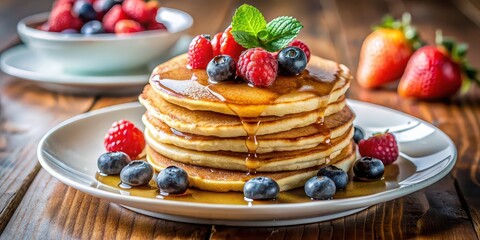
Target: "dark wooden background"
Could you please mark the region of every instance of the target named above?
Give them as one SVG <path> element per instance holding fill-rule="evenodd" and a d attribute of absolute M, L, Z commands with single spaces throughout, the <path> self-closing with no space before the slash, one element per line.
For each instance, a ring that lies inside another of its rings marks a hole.
<path fill-rule="evenodd" d="M 459 155 L 458 161 L 452 173 L 439 182 L 425 189 L 405 197 L 373 206 L 360 213 L 331 221 L 304 225 L 274 228 L 247 228 L 186 224 L 151 218 L 132 212 L 112 203 L 93 197 L 66 186 L 41 169 L 36 157 L 36 147 L 42 135 L 52 127 L 69 117 L 95 109 L 120 103 L 136 101 L 137 96 L 119 97 L 94 96 L 88 97 L 66 95 L 48 92 L 29 83 L 0 72 L 0 93 L 1 111 L 0 134 L 0 226 L 1 238 L 80 239 L 116 238 L 121 239 L 135 238 L 186 239 L 265 239 L 400 239 L 404 238 L 435 239 L 477 239 L 480 233 L 480 89 L 476 86 L 467 95 L 440 102 L 421 102 L 399 98 L 395 91 L 386 89 L 374 91 L 363 90 L 354 82 L 349 93 L 350 98 L 383 105 L 402 111 L 430 122 L 442 129 L 455 141 Z M 435 28 L 443 29 L 444 34 L 452 36 L 470 45 L 469 59 L 475 67 L 480 68 L 480 0 L 370 0 L 366 1 L 346 0 L 339 1 L 327 0 L 226 1 L 222 0 L 202 1 L 169 0 L 160 2 L 165 6 L 182 9 L 193 15 L 195 23 L 189 34 L 194 35 L 222 31 L 228 26 L 235 8 L 245 2 L 257 6 L 265 15 L 268 20 L 280 15 L 291 15 L 297 17 L 305 26 L 300 37 L 308 43 L 314 54 L 344 63 L 355 72 L 361 44 L 373 24 L 378 23 L 384 14 L 389 13 L 397 17 L 407 10 L 412 14 L 413 22 L 427 41 L 433 44 Z M 48 11 L 53 0 L 0 0 L 0 52 L 19 42 L 16 32 L 16 24 L 20 19 L 33 13 Z"/>

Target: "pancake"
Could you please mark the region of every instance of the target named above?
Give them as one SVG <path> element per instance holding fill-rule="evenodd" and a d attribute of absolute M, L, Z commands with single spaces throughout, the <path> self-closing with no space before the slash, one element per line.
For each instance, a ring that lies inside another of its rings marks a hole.
<path fill-rule="evenodd" d="M 305 149 L 314 147 L 321 143 L 344 135 L 350 130 L 353 122 L 354 116 L 353 112 L 347 106 L 343 110 L 325 118 L 323 125 L 314 124 L 299 128 L 292 129 L 288 131 L 266 135 L 256 136 L 256 140 L 257 146 L 256 153 L 263 153 L 277 151 L 289 151 Z M 225 138 L 209 136 L 203 136 L 181 132 L 170 127 L 147 112 L 142 119 L 145 126 L 156 140 L 161 143 L 170 144 L 183 148 L 199 151 L 224 151 L 243 152 L 247 153 L 249 150 L 245 143 L 245 137 Z"/>
<path fill-rule="evenodd" d="M 170 60 L 154 69 L 150 79 L 150 84 L 156 92 L 160 94 L 162 98 L 171 103 L 192 110 L 212 111 L 242 117 L 277 116 L 306 112 L 324 108 L 330 103 L 335 102 L 344 95 L 349 86 L 351 77 L 348 68 L 335 62 L 312 56 L 306 70 L 298 76 L 286 76 L 278 75 L 272 86 L 267 88 L 251 87 L 243 81 L 229 82 L 224 82 L 217 84 L 209 84 L 205 69 L 187 69 L 187 55 L 183 54 Z"/>
<path fill-rule="evenodd" d="M 151 148 L 147 148 L 147 161 L 158 171 L 173 165 L 182 168 L 188 173 L 190 185 L 191 186 L 204 190 L 218 192 L 239 191 L 243 191 L 243 187 L 246 181 L 252 178 L 260 176 L 268 177 L 275 180 L 280 185 L 280 191 L 284 191 L 303 186 L 308 179 L 317 174 L 319 167 L 315 167 L 292 171 L 282 171 L 270 173 L 262 173 L 258 172 L 253 174 L 248 174 L 243 171 L 232 171 L 213 168 L 209 168 L 181 163 L 174 161 L 156 152 Z M 335 165 L 343 170 L 348 171 L 355 159 L 355 144 L 349 144 L 339 155 L 332 160 L 331 164 Z"/>
<path fill-rule="evenodd" d="M 162 98 L 160 94 L 153 90 L 151 86 L 147 85 L 138 99 L 146 108 L 149 114 L 163 121 L 170 127 L 184 133 L 188 133 L 206 136 L 231 137 L 247 136 L 247 132 L 242 124 L 241 120 L 238 116 L 228 115 L 210 111 L 193 111 L 170 103 Z M 287 131 L 294 128 L 303 127 L 314 123 L 323 116 L 328 116 L 342 110 L 346 104 L 345 98 L 342 96 L 336 101 L 328 104 L 324 112 L 316 110 L 293 114 L 286 115 L 282 117 L 274 116 L 270 116 L 258 117 L 259 125 L 256 135 L 264 135 L 279 132 Z M 252 121 L 252 119 L 243 119 L 247 121 Z"/>
<path fill-rule="evenodd" d="M 327 144 L 322 144 L 308 149 L 292 151 L 278 152 L 273 152 L 258 154 L 254 163 L 258 167 L 254 169 L 258 172 L 270 172 L 290 170 L 296 170 L 321 165 L 326 163 L 328 158 L 333 158 L 340 151 L 350 144 L 353 134 L 353 128 L 351 128 L 348 133 L 331 141 L 331 145 Z M 194 165 L 232 170 L 248 171 L 246 164 L 247 153 L 243 153 L 226 151 L 220 151 L 210 152 L 190 150 L 163 143 L 157 141 L 147 129 L 145 137 L 149 146 L 157 152 L 173 160 L 184 163 Z"/>

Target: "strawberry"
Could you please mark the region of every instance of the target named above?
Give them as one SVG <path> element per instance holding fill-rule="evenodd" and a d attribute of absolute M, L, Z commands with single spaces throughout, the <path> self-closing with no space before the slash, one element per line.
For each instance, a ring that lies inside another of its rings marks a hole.
<path fill-rule="evenodd" d="M 49 31 L 54 32 L 60 32 L 67 29 L 72 29 L 79 30 L 83 24 L 81 20 L 72 14 L 72 5 L 68 3 L 62 3 L 64 4 L 59 4 L 55 6 L 52 10 L 48 20 Z"/>
<path fill-rule="evenodd" d="M 437 46 L 426 46 L 421 48 L 416 51 L 409 61 L 404 74 L 401 79 L 398 88 L 398 92 L 401 96 L 408 97 L 413 97 L 421 99 L 435 99 L 442 98 L 454 95 L 458 91 L 462 85 L 462 81 L 469 83 L 475 80 L 479 82 L 476 78 L 476 70 L 470 67 L 465 60 L 468 46 L 465 44 L 457 44 L 451 40 L 443 41 L 442 33 L 437 33 Z"/>
<path fill-rule="evenodd" d="M 104 145 L 107 151 L 112 152 L 120 151 L 125 153 L 132 159 L 136 159 L 143 150 L 145 146 L 145 140 L 143 134 L 132 122 L 125 120 L 120 120 L 120 121 L 113 123 L 111 127 L 106 135 L 104 139 Z"/>
<path fill-rule="evenodd" d="M 123 11 L 132 19 L 142 24 L 146 24 L 150 22 L 152 18 L 152 10 L 147 8 L 147 3 L 142 0 L 124 0 L 122 7 Z"/>
<path fill-rule="evenodd" d="M 118 21 L 125 19 L 129 19 L 128 15 L 124 12 L 121 6 L 122 5 L 115 5 L 104 15 L 102 23 L 105 30 L 106 31 L 111 33 L 115 32 L 115 26 Z"/>
<path fill-rule="evenodd" d="M 217 56 L 221 54 L 220 52 L 221 44 L 221 38 L 223 34 L 224 33 L 219 33 L 215 34 L 211 41 L 213 52 L 213 56 Z"/>
<path fill-rule="evenodd" d="M 150 22 L 147 26 L 147 30 L 165 30 L 166 32 L 167 28 L 163 23 L 162 23 L 155 21 Z"/>
<path fill-rule="evenodd" d="M 385 17 L 381 25 L 365 39 L 361 48 L 360 57 L 357 73 L 357 80 L 360 86 L 367 88 L 376 88 L 382 85 L 396 80 L 401 77 L 409 59 L 413 53 L 415 49 L 419 48 L 422 44 L 416 31 L 410 24 L 410 14 L 403 14 L 402 22 L 394 20 L 392 17 Z"/>
<path fill-rule="evenodd" d="M 118 21 L 115 26 L 115 33 L 118 34 L 130 34 L 132 33 L 144 31 L 144 29 L 141 24 L 133 20 L 125 19 Z"/>
<path fill-rule="evenodd" d="M 198 35 L 192 40 L 189 46 L 188 55 L 188 60 L 187 58 L 189 68 L 198 69 L 205 69 L 210 61 L 213 57 L 213 53 L 212 46 L 210 40 L 210 35 Z"/>
<path fill-rule="evenodd" d="M 220 42 L 220 53 L 223 54 L 228 55 L 234 59 L 236 63 L 237 62 L 240 55 L 240 54 L 246 49 L 236 42 L 231 32 L 232 31 L 232 27 L 231 26 L 226 29 L 222 35 Z"/>
<path fill-rule="evenodd" d="M 158 10 L 160 7 L 160 6 L 159 2 L 155 0 L 151 0 L 146 3 L 146 8 L 148 12 L 149 10 L 150 19 L 149 21 L 150 23 L 155 20 L 156 16 L 157 16 Z"/>
<path fill-rule="evenodd" d="M 393 163 L 397 159 L 399 155 L 399 151 L 395 137 L 390 133 L 387 132 L 375 134 L 371 137 L 365 140 L 360 140 L 358 144 L 359 151 L 362 157 L 370 157 L 379 159 L 386 165 Z"/>

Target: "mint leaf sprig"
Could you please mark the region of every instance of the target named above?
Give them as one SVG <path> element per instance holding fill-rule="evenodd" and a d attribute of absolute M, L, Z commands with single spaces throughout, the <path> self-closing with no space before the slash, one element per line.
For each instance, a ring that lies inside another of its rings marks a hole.
<path fill-rule="evenodd" d="M 261 47 L 268 51 L 273 52 L 280 50 L 286 46 L 296 37 L 303 26 L 298 20 L 292 17 L 282 16 L 274 19 L 268 23 L 266 21 L 264 17 L 260 11 L 251 5 L 243 4 L 236 11 L 232 19 L 232 30 L 231 32 L 236 42 L 246 48 L 250 48 Z"/>

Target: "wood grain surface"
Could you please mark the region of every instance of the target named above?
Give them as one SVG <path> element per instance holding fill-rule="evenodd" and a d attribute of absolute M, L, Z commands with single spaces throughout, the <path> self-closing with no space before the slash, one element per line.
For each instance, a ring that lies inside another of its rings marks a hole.
<path fill-rule="evenodd" d="M 399 110 L 420 118 L 437 126 L 452 138 L 458 149 L 458 161 L 452 173 L 434 185 L 402 198 L 372 206 L 366 210 L 350 216 L 320 223 L 285 227 L 253 228 L 187 224 L 157 219 L 138 214 L 107 201 L 96 198 L 66 186 L 41 169 L 36 159 L 36 147 L 43 134 L 58 123 L 72 116 L 95 109 L 136 100 L 138 96 L 112 97 L 96 96 L 84 97 L 48 92 L 27 81 L 0 73 L 0 223 L 1 239 L 463 239 L 477 239 L 480 235 L 480 89 L 475 86 L 468 94 L 439 102 L 423 102 L 399 98 L 395 91 L 395 86 L 373 91 L 361 89 L 354 81 L 348 93 L 350 98 L 382 105 Z M 268 20 L 280 15 L 291 15 L 296 17 L 306 26 L 299 35 L 310 46 L 312 53 L 344 63 L 355 72 L 363 39 L 371 30 L 387 12 L 397 17 L 408 10 L 426 42 L 434 43 L 434 29 L 442 29 L 444 33 L 470 45 L 469 61 L 476 67 L 480 69 L 480 0 L 441 1 L 429 0 L 404 0 L 400 1 L 382 0 L 357 1 L 353 0 L 243 1 L 198 1 L 170 0 L 161 2 L 163 6 L 178 8 L 187 11 L 194 17 L 195 23 L 189 34 L 193 35 L 223 31 L 229 24 L 236 7 L 244 3 L 252 4 L 259 8 Z M 47 11 L 53 0 L 6 0 L 0 2 L 0 52 L 19 42 L 14 25 L 18 20 L 33 13 Z"/>

